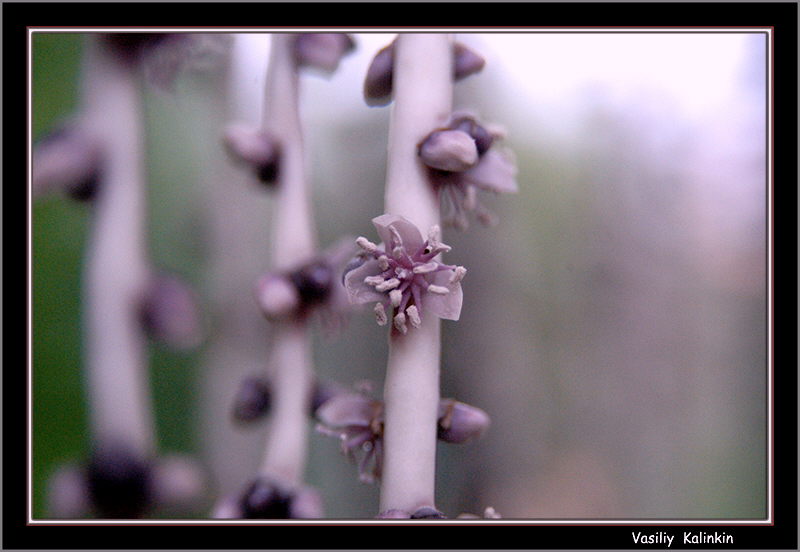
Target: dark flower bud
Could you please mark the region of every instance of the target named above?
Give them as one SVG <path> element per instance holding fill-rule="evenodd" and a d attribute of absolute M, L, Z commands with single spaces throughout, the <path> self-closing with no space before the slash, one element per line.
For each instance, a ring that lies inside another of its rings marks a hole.
<path fill-rule="evenodd" d="M 385 106 L 391 102 L 391 98 L 393 78 L 393 68 L 394 58 L 393 53 L 394 41 L 377 52 L 371 63 L 366 74 L 363 91 L 366 103 L 371 106 Z"/>
<path fill-rule="evenodd" d="M 242 517 L 246 519 L 291 519 L 291 514 L 290 506 L 291 494 L 281 488 L 272 481 L 262 477 L 252 482 L 243 495 L 240 504 Z"/>
<path fill-rule="evenodd" d="M 272 185 L 276 183 L 279 175 L 280 159 L 280 143 L 276 138 L 266 131 L 241 124 L 231 124 L 225 130 L 223 137 L 223 143 L 228 153 L 234 161 L 249 167 L 253 170 L 259 181 L 267 185 Z"/>
<path fill-rule="evenodd" d="M 299 66 L 311 67 L 321 70 L 327 73 L 331 73 L 337 69 L 341 59 L 355 48 L 355 43 L 349 35 L 342 33 L 303 33 L 296 36 L 294 53 L 296 62 Z"/>
<path fill-rule="evenodd" d="M 269 385 L 263 378 L 257 377 L 248 377 L 241 384 L 234 399 L 232 416 L 235 421 L 245 423 L 251 422 L 260 418 L 268 412 L 271 406 L 271 391 Z"/>
<path fill-rule="evenodd" d="M 452 399 L 441 399 L 439 405 L 439 415 L 437 431 L 438 439 L 450 443 L 461 444 L 480 437 L 490 425 L 490 419 L 487 413 L 480 409 Z"/>
<path fill-rule="evenodd" d="M 151 478 L 152 474 L 149 462 L 135 454 L 126 447 L 116 445 L 98 447 L 93 452 L 87 467 L 87 486 L 93 507 L 100 518 L 124 519 L 134 519 L 143 517 L 151 507 L 152 499 Z"/>
<path fill-rule="evenodd" d="M 101 157 L 99 145 L 82 129 L 77 125 L 72 124 L 59 128 L 38 141 L 33 151 L 32 168 L 32 194 L 35 198 L 52 191 L 61 191 L 77 201 L 89 201 L 95 197 L 98 190 Z"/>
<path fill-rule="evenodd" d="M 129 64 L 137 63 L 141 58 L 142 53 L 147 49 L 158 45 L 168 40 L 175 35 L 172 33 L 153 33 L 131 32 L 123 32 L 119 33 L 106 33 L 101 35 L 101 38 L 110 50 L 116 54 L 121 62 Z"/>
<path fill-rule="evenodd" d="M 318 409 L 329 400 L 343 392 L 343 389 L 338 385 L 332 383 L 315 380 L 312 395 L 310 415 L 313 417 Z"/>
<path fill-rule="evenodd" d="M 172 275 L 162 274 L 153 278 L 148 287 L 143 298 L 140 315 L 144 328 L 150 337 L 177 349 L 186 350 L 198 345 L 202 336 L 199 308 L 193 291 L 180 279 Z"/>
<path fill-rule="evenodd" d="M 475 119 L 470 116 L 466 115 L 457 118 L 451 123 L 450 127 L 457 130 L 460 130 L 470 135 L 474 141 L 480 156 L 489 150 L 495 137 L 485 128 L 477 123 Z"/>
<path fill-rule="evenodd" d="M 484 58 L 463 44 L 456 41 L 454 45 L 454 74 L 455 80 L 459 80 L 478 72 L 484 67 L 485 63 Z"/>
<path fill-rule="evenodd" d="M 425 506 L 420 508 L 410 515 L 411 519 L 446 519 L 446 517 L 443 513 L 432 507 Z"/>
<path fill-rule="evenodd" d="M 329 296 L 334 278 L 333 269 L 328 263 L 321 261 L 313 261 L 292 272 L 289 276 L 298 291 L 301 301 L 305 305 L 314 305 L 322 302 Z"/>
<path fill-rule="evenodd" d="M 373 59 L 367 71 L 364 84 L 364 97 L 367 104 L 371 106 L 387 106 L 391 101 L 393 78 L 394 48 L 395 40 L 379 51 Z M 481 70 L 485 62 L 482 57 L 461 43 L 456 42 L 453 47 L 453 76 L 455 81 L 460 80 Z"/>

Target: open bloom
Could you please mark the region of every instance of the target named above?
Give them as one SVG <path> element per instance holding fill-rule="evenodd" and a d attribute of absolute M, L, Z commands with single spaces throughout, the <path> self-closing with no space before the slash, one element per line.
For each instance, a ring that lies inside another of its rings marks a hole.
<path fill-rule="evenodd" d="M 344 393 L 333 397 L 320 406 L 315 414 L 320 423 L 316 428 L 320 433 L 340 438 L 343 455 L 356 462 L 358 466 L 359 478 L 362 482 L 371 483 L 380 478 L 382 466 L 382 443 L 384 419 L 384 409 L 383 402 L 361 393 Z"/>
<path fill-rule="evenodd" d="M 443 264 L 436 257 L 452 248 L 440 242 L 440 231 L 437 225 L 432 228 L 427 241 L 423 238 L 417 227 L 409 220 L 400 216 L 386 214 L 372 219 L 382 242 L 379 246 L 360 236 L 356 241 L 363 251 L 359 260 L 361 264 L 346 273 L 344 281 L 350 301 L 355 304 L 376 303 L 374 308 L 378 325 L 385 325 L 391 315 L 395 329 L 404 334 L 408 332 L 408 323 L 413 327 L 419 327 L 423 316 L 430 315 L 449 320 L 459 320 L 462 303 L 461 281 L 466 272 L 465 267 Z"/>
<path fill-rule="evenodd" d="M 420 143 L 418 151 L 421 160 L 429 167 L 431 183 L 438 192 L 444 223 L 463 230 L 468 226 L 467 214 L 472 213 L 485 225 L 496 224 L 496 217 L 476 198 L 479 191 L 495 193 L 515 193 L 518 189 L 516 179 L 516 164 L 510 152 L 493 147 L 503 133 L 500 129 L 483 127 L 470 113 L 454 113 L 446 127 L 435 130 Z"/>

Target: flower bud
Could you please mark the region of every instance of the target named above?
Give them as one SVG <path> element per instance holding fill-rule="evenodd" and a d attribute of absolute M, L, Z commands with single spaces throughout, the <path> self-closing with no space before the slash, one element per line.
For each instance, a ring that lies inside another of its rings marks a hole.
<path fill-rule="evenodd" d="M 148 461 L 134 453 L 126 447 L 118 445 L 108 445 L 96 448 L 93 452 L 87 468 L 87 479 L 89 495 L 97 517 L 119 519 L 133 519 L 143 517 L 152 505 L 152 471 Z"/>
<path fill-rule="evenodd" d="M 173 38 L 175 34 L 169 33 L 120 32 L 122 33 L 105 33 L 100 35 L 102 41 L 110 51 L 117 55 L 120 62 L 128 64 L 138 63 L 144 51 Z"/>
<path fill-rule="evenodd" d="M 385 106 L 391 102 L 391 98 L 393 78 L 393 68 L 394 58 L 393 53 L 394 41 L 377 52 L 368 68 L 363 89 L 365 101 L 370 106 Z"/>
<path fill-rule="evenodd" d="M 427 506 L 423 506 L 410 515 L 410 519 L 446 519 L 446 516 L 440 511 L 433 507 Z"/>
<path fill-rule="evenodd" d="M 257 377 L 248 377 L 241 384 L 234 399 L 232 416 L 235 422 L 247 423 L 258 419 L 265 415 L 269 410 L 271 405 L 271 391 L 269 385 L 263 378 Z"/>
<path fill-rule="evenodd" d="M 494 137 L 487 129 L 482 126 L 472 117 L 468 115 L 462 115 L 455 118 L 450 125 L 450 128 L 460 130 L 467 133 L 474 141 L 479 155 L 483 155 L 492 145 Z"/>
<path fill-rule="evenodd" d="M 153 492 L 156 503 L 161 507 L 183 511 L 198 511 L 201 500 L 208 487 L 205 475 L 197 463 L 190 458 L 178 455 L 171 455 L 157 460 L 153 474 Z"/>
<path fill-rule="evenodd" d="M 152 338 L 180 350 L 186 350 L 197 346 L 202 338 L 200 315 L 196 298 L 192 290 L 181 280 L 175 276 L 163 274 L 153 278 L 146 291 L 141 306 L 141 319 L 146 332 Z"/>
<path fill-rule="evenodd" d="M 349 35 L 342 33 L 305 33 L 297 35 L 294 47 L 295 62 L 300 66 L 311 67 L 330 73 L 336 70 L 341 59 L 355 48 L 355 44 Z"/>
<path fill-rule="evenodd" d="M 484 58 L 463 44 L 456 41 L 454 45 L 454 74 L 455 80 L 460 80 L 482 70 L 485 64 Z"/>
<path fill-rule="evenodd" d="M 59 467 L 48 480 L 47 488 L 47 505 L 48 515 L 61 519 L 79 518 L 85 516 L 90 510 L 91 506 L 86 483 L 86 473 L 82 468 L 74 464 L 67 464 Z"/>
<path fill-rule="evenodd" d="M 261 477 L 252 482 L 243 495 L 240 502 L 241 517 L 248 519 L 289 519 L 291 495 L 286 491 L 267 478 Z"/>
<path fill-rule="evenodd" d="M 312 306 L 324 302 L 330 293 L 332 284 L 334 281 L 334 275 L 332 267 L 327 263 L 321 260 L 317 260 L 309 263 L 290 273 L 289 277 L 298 292 L 300 300 L 303 306 Z"/>
<path fill-rule="evenodd" d="M 244 124 L 234 123 L 226 128 L 223 137 L 223 144 L 233 160 L 241 164 L 251 167 L 260 181 L 265 184 L 270 185 L 275 183 L 278 177 L 280 161 L 280 142 L 265 130 L 257 129 Z"/>
<path fill-rule="evenodd" d="M 300 305 L 301 299 L 300 294 L 291 279 L 283 275 L 270 273 L 262 277 L 258 282 L 256 288 L 256 294 L 259 305 L 267 318 L 271 320 L 279 320 L 294 314 Z"/>
<path fill-rule="evenodd" d="M 101 156 L 99 145 L 83 130 L 74 124 L 59 129 L 51 133 L 38 142 L 33 150 L 31 183 L 32 195 L 36 198 L 53 191 L 62 191 L 77 201 L 88 201 L 95 197 L 98 189 Z"/>
<path fill-rule="evenodd" d="M 466 132 L 459 130 L 437 130 L 430 134 L 420 145 L 418 151 L 420 157 L 427 166 L 444 171 L 459 172 L 465 171 L 477 163 L 479 155 L 475 140 Z"/>
<path fill-rule="evenodd" d="M 442 441 L 459 444 L 464 443 L 479 437 L 483 434 L 490 424 L 490 419 L 487 413 L 480 409 L 452 399 L 441 399 L 439 405 L 437 436 Z"/>

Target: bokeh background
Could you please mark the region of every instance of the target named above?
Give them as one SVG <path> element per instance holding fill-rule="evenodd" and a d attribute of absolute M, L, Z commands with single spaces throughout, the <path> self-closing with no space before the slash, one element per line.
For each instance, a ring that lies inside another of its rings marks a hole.
<path fill-rule="evenodd" d="M 443 323 L 442 393 L 484 408 L 492 417 L 492 427 L 480 442 L 439 446 L 437 504 L 449 517 L 494 506 L 505 518 L 653 518 L 674 519 L 763 518 L 766 514 L 766 422 L 767 34 L 754 32 L 530 32 L 457 35 L 487 59 L 485 70 L 456 85 L 455 107 L 475 110 L 483 120 L 503 125 L 518 164 L 519 194 L 485 199 L 501 220 L 493 229 L 473 223 L 466 232 L 445 231 L 449 261 L 467 266 L 461 321 Z M 271 196 L 228 162 L 218 142 L 222 125 L 233 119 L 258 121 L 269 36 L 249 33 L 231 40 L 231 62 L 184 71 L 169 92 L 145 84 L 149 189 L 149 246 L 153 264 L 186 277 L 201 296 L 207 334 L 199 349 L 181 353 L 152 345 L 149 370 L 160 450 L 193 455 L 208 467 L 214 493 L 236 492 L 252 477 L 259 463 L 265 427 L 243 429 L 230 424 L 230 401 L 240 379 L 263 370 L 270 329 L 253 302 L 252 283 L 269 265 Z M 81 353 L 81 272 L 92 207 L 52 195 L 33 205 L 33 517 L 44 518 L 46 479 L 59 464 L 83 458 L 88 450 Z M 303 75 L 300 85 L 320 247 L 325 247 L 343 235 L 371 235 L 370 219 L 382 212 L 389 107 L 369 108 L 360 92 L 370 57 L 393 38 L 393 34 L 353 34 L 357 47 L 333 76 Z M 38 139 L 77 107 L 82 34 L 36 31 L 32 41 L 32 129 Z M 348 385 L 367 379 L 381 389 L 387 349 L 386 334 L 362 311 L 337 336 L 315 335 L 315 362 L 320 377 Z M 312 432 L 308 481 L 323 493 L 328 518 L 375 516 L 379 489 L 360 483 L 334 440 Z"/>

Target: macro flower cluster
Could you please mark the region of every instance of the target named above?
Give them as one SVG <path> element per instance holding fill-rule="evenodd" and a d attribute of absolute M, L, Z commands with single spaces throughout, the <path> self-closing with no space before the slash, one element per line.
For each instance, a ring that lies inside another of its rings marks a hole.
<path fill-rule="evenodd" d="M 351 302 L 355 304 L 374 303 L 374 311 L 379 325 L 385 325 L 391 317 L 395 329 L 403 334 L 407 333 L 409 325 L 415 328 L 420 327 L 423 316 L 429 315 L 449 320 L 459 320 L 462 303 L 461 281 L 467 270 L 461 266 L 444 264 L 438 260 L 439 255 L 452 249 L 440 241 L 440 230 L 437 225 L 432 228 L 427 239 L 423 238 L 418 228 L 409 220 L 401 216 L 385 214 L 372 219 L 373 223 L 381 240 L 381 244 L 376 244 L 364 237 L 358 237 L 357 243 L 363 251 L 355 262 L 356 266 L 346 273 L 344 280 L 346 290 Z"/>

